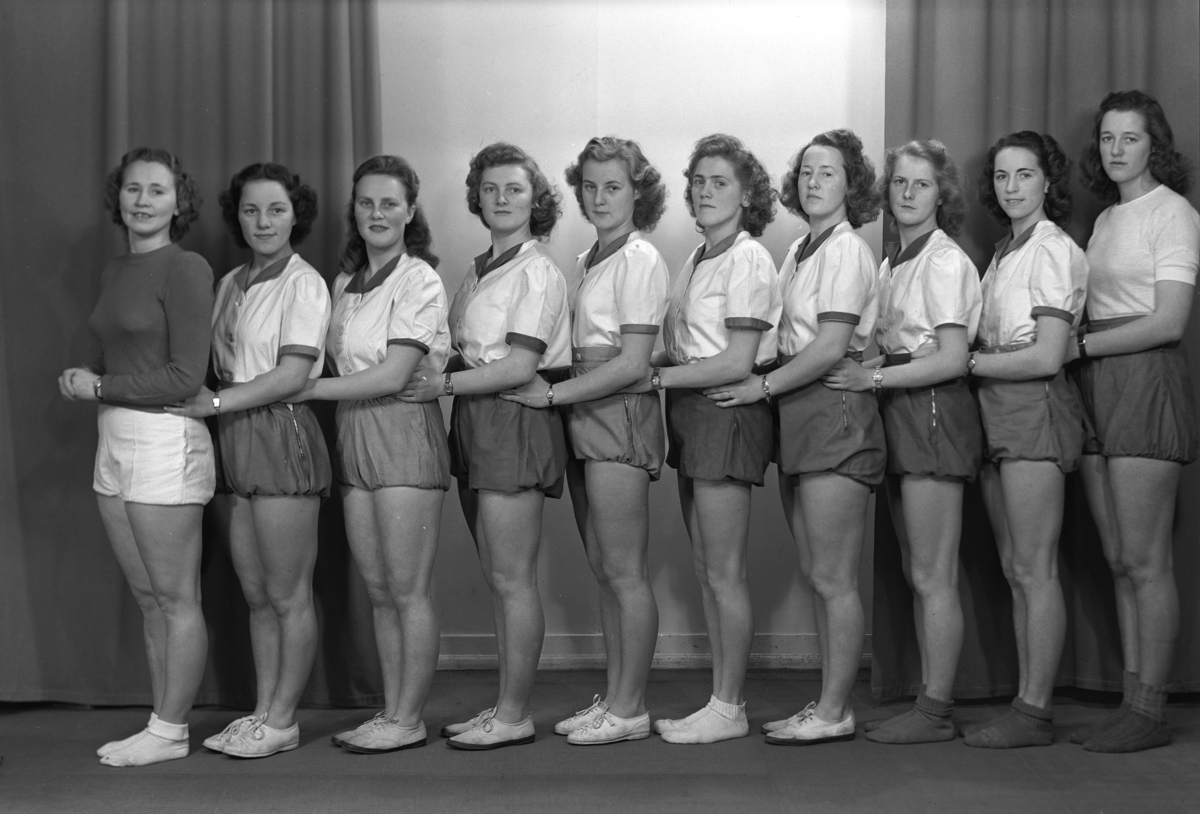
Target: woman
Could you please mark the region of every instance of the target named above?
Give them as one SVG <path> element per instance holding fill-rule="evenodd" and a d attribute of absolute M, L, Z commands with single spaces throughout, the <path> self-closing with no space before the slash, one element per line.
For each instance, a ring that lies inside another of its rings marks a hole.
<path fill-rule="evenodd" d="M 658 613 L 650 582 L 647 558 L 649 526 L 648 482 L 658 479 L 666 446 L 657 392 L 630 392 L 646 378 L 651 353 L 665 310 L 670 273 L 658 252 L 641 234 L 653 230 L 665 209 L 666 188 L 635 141 L 606 137 L 591 139 L 565 174 L 585 217 L 596 229 L 597 243 L 577 260 L 577 272 L 582 281 L 573 301 L 573 377 L 553 388 L 553 404 L 572 407 L 565 412 L 571 451 L 567 475 L 579 531 L 600 590 L 601 623 L 607 654 L 607 686 L 602 699 L 598 694 L 591 705 L 554 726 L 571 744 L 602 744 L 648 737 L 651 725 L 645 704 L 645 691 L 657 638 Z M 537 377 L 531 383 L 502 397 L 533 407 L 548 408 L 550 389 Z"/>
<path fill-rule="evenodd" d="M 220 199 L 224 220 L 237 245 L 251 250 L 251 261 L 228 274 L 219 282 L 212 319 L 212 363 L 221 385 L 216 393 L 206 388 L 171 413 L 199 417 L 218 415 L 218 440 L 223 480 L 218 508 L 223 525 L 227 525 L 231 557 L 250 610 L 251 641 L 256 674 L 257 701 L 252 714 L 236 720 L 203 743 L 207 748 L 240 758 L 264 757 L 296 748 L 300 742 L 295 713 L 316 653 L 316 627 L 311 584 L 317 549 L 317 521 L 321 498 L 328 495 L 332 475 L 323 435 L 308 405 L 284 403 L 320 373 L 330 309 L 327 287 L 317 271 L 292 250 L 309 232 L 317 212 L 317 193 L 282 164 L 251 164 L 234 175 Z"/>
<path fill-rule="evenodd" d="M 657 355 L 651 379 L 653 389 L 667 389 L 668 463 L 678 470 L 678 488 L 698 578 L 713 661 L 713 692 L 707 705 L 683 719 L 658 719 L 654 729 L 670 743 L 706 743 L 746 736 L 749 732 L 743 695 L 745 672 L 754 629 L 746 571 L 752 484 L 761 486 L 771 453 L 773 434 L 770 409 L 764 402 L 723 409 L 702 394 L 708 388 L 743 381 L 755 368 L 775 360 L 776 328 L 782 308 L 775 266 L 767 250 L 756 240 L 774 216 L 776 192 L 764 167 L 739 139 L 717 133 L 698 141 L 688 162 L 685 201 L 704 239 L 672 284 L 664 325 L 665 354 Z"/>
<path fill-rule="evenodd" d="M 982 283 L 983 302 L 979 330 L 980 351 L 971 354 L 967 370 L 981 380 L 977 393 L 986 442 L 986 461 L 980 473 L 983 495 L 1012 597 L 1020 679 L 1018 693 L 1009 712 L 967 735 L 966 745 L 998 748 L 1049 745 L 1053 742 L 1051 703 L 1054 683 L 1065 636 L 1066 612 L 1057 572 L 1058 544 L 1063 515 L 1065 475 L 1077 468 L 1083 442 L 1082 407 L 1062 368 L 1071 332 L 1082 315 L 1087 282 L 1087 257 L 1061 227 L 1071 212 L 1070 163 L 1052 136 L 1024 130 L 1001 138 L 991 149 L 978 182 L 980 200 L 996 219 L 1011 226 L 1011 233 L 1000 242 Z"/>
<path fill-rule="evenodd" d="M 846 129 L 819 134 L 797 154 L 783 180 L 780 202 L 810 225 L 809 234 L 793 243 L 780 275 L 783 303 L 779 334 L 780 367 L 766 375 L 753 375 L 737 385 L 711 389 L 710 397 L 723 407 L 754 403 L 774 397 L 780 492 L 785 514 L 798 548 L 801 571 L 814 596 L 823 668 L 821 697 L 788 719 L 763 725 L 768 744 L 803 745 L 854 739 L 855 719 L 849 696 L 856 680 L 864 637 L 864 616 L 858 588 L 858 565 L 866 530 L 867 508 L 872 489 L 883 481 L 886 457 L 883 429 L 874 398 L 868 393 L 835 392 L 819 381 L 842 357 L 859 361 L 872 339 L 878 312 L 876 263 L 868 245 L 854 230 L 878 217 L 879 201 L 873 165 L 863 154 L 861 139 Z"/>
<path fill-rule="evenodd" d="M 448 302 L 439 276 L 429 226 L 417 201 L 420 183 L 414 169 L 402 158 L 382 154 L 366 160 L 354 173 L 351 199 L 346 215 L 348 230 L 333 291 L 333 310 L 326 343 L 330 366 L 340 375 L 334 378 L 309 379 L 298 399 L 339 400 L 337 456 L 348 542 L 372 602 L 375 637 L 384 681 L 385 710 L 354 730 L 333 736 L 333 742 L 355 753 L 383 753 L 426 745 L 422 712 L 436 668 L 440 641 L 431 585 L 444 493 L 450 486 L 449 457 L 442 414 L 436 401 L 407 404 L 396 397 L 413 375 L 439 378 L 449 353 Z"/>
<path fill-rule="evenodd" d="M 105 766 L 135 766 L 186 757 L 189 752 L 188 716 L 203 674 L 207 650 L 207 634 L 200 601 L 201 526 L 203 507 L 214 494 L 213 446 L 204 422 L 165 414 L 162 407 L 193 395 L 204 381 L 209 345 L 207 326 L 212 306 L 212 270 L 202 258 L 175 245 L 197 218 L 201 202 L 197 187 L 175 156 L 165 150 L 144 147 L 127 152 L 106 180 L 105 205 L 126 234 L 130 253 L 107 263 L 101 278 L 101 293 L 87 325 L 102 344 L 102 356 L 92 368 L 68 368 L 59 378 L 59 390 L 68 401 L 98 401 L 98 443 L 93 486 L 107 536 L 141 611 L 153 696 L 153 710 L 146 728 L 128 738 L 104 744 L 97 752 Z"/>
<path fill-rule="evenodd" d="M 538 410 L 500 398 L 500 393 L 527 384 L 539 373 L 567 367 L 570 360 L 570 332 L 565 279 L 541 244 L 560 216 L 559 198 L 532 158 L 514 144 L 494 143 L 473 156 L 466 181 L 468 207 L 490 230 L 492 246 L 475 259 L 450 308 L 452 346 L 461 356 L 462 367 L 454 363 L 444 377 L 414 376 L 400 398 L 420 403 L 441 394 L 455 396 L 450 437 L 451 469 L 493 601 L 500 675 L 497 704 L 466 721 L 442 728 L 452 748 L 484 750 L 533 742 L 535 733 L 529 707 L 544 635 L 544 617 L 535 577 L 544 498 L 561 496 L 567 453 L 561 420 L 556 410 Z"/>
<path fill-rule="evenodd" d="M 1081 471 L 1088 500 L 1114 577 L 1125 670 L 1125 696 L 1119 711 L 1071 736 L 1092 752 L 1131 752 L 1170 744 L 1171 736 L 1164 722 L 1165 690 L 1179 626 L 1178 597 L 1172 562 L 1172 520 L 1181 467 L 1197 458 L 1198 437 L 1195 408 L 1184 349 L 1180 345 L 1190 313 L 1200 250 L 1200 216 L 1182 196 L 1191 181 L 1186 159 L 1175 150 L 1171 128 L 1158 101 L 1138 90 L 1108 94 L 1101 104 L 1081 166 L 1085 186 L 1111 205 L 1098 218 L 1086 252 L 1089 264 L 1088 331 L 1068 348 L 1068 358 L 1084 358 L 1079 377 L 1085 410 L 1094 433 L 1085 444 Z"/>
<path fill-rule="evenodd" d="M 881 311 L 875 339 L 884 355 L 862 363 L 844 358 L 823 380 L 832 388 L 856 392 L 879 391 L 888 452 L 887 493 L 902 552 L 906 578 L 914 593 L 914 614 L 920 651 L 924 689 L 912 710 L 867 730 L 867 738 L 880 743 L 919 743 L 954 739 L 952 689 L 964 631 L 957 582 L 963 483 L 974 478 L 981 464 L 982 440 L 978 410 L 964 379 L 969 347 L 975 336 L 981 307 L 979 277 L 969 257 L 949 238 L 959 232 L 966 211 L 957 167 L 939 141 L 913 141 L 887 150 L 879 188 L 899 231 L 900 245 L 890 244 L 879 274 Z M 915 359 L 914 353 L 934 347 L 931 353 Z"/>

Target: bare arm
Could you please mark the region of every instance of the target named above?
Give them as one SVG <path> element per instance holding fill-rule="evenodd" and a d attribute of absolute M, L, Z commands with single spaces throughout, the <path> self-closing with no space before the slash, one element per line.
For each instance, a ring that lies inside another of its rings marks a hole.
<path fill-rule="evenodd" d="M 511 345 L 507 356 L 476 368 L 462 370 L 451 375 L 455 395 L 470 395 L 494 393 L 522 386 L 532 380 L 537 374 L 537 365 L 541 355 L 530 348 L 519 345 Z M 398 396 L 403 400 L 411 402 L 425 402 L 444 394 L 443 377 L 435 377 L 436 381 L 425 381 L 412 378 Z"/>
<path fill-rule="evenodd" d="M 1155 310 L 1144 317 L 1108 330 L 1086 334 L 1086 348 L 1088 356 L 1105 356 L 1139 352 L 1181 339 L 1187 326 L 1194 294 L 1194 286 L 1181 282 L 1168 280 L 1155 282 Z M 1070 343 L 1067 349 L 1067 362 L 1079 358 L 1078 343 Z"/>
<path fill-rule="evenodd" d="M 661 370 L 660 379 L 663 388 L 704 388 L 741 381 L 749 375 L 753 367 L 761 336 L 761 331 L 748 329 L 730 330 L 728 346 L 718 354 L 691 364 L 668 367 Z"/>
<path fill-rule="evenodd" d="M 1036 341 L 1031 346 L 1007 353 L 975 353 L 975 365 L 972 372 L 976 376 L 1018 381 L 1055 376 L 1064 363 L 1071 331 L 1071 323 L 1056 316 L 1042 315 L 1037 317 Z"/>
<path fill-rule="evenodd" d="M 351 374 L 329 378 L 309 379 L 294 401 L 321 400 L 359 400 L 376 398 L 399 393 L 412 377 L 425 353 L 421 348 L 410 345 L 393 344 L 387 347 L 385 358 L 381 363 Z"/>
<path fill-rule="evenodd" d="M 284 354 L 277 366 L 247 382 L 233 385 L 220 391 L 222 413 L 245 410 L 288 399 L 303 388 L 312 368 L 313 358 L 298 354 Z M 212 404 L 213 392 L 206 387 L 202 387 L 197 394 L 183 402 L 181 406 L 163 408 L 168 412 L 178 415 L 194 417 L 204 417 L 216 414 Z"/>
<path fill-rule="evenodd" d="M 762 384 L 763 379 L 767 379 L 772 395 L 779 395 L 804 386 L 820 378 L 844 356 L 853 334 L 855 326 L 847 322 L 820 322 L 817 335 L 811 343 L 785 365 L 765 375 L 750 375 L 737 384 L 708 388 L 704 393 L 723 407 L 754 403 L 767 396 Z"/>
<path fill-rule="evenodd" d="M 965 327 L 958 325 L 944 325 L 936 328 L 938 349 L 929 355 L 921 358 L 915 358 L 908 364 L 885 368 L 880 386 L 890 388 L 923 387 L 956 378 L 965 373 L 968 354 L 968 345 Z M 844 358 L 821 380 L 828 386 L 834 389 L 864 391 L 873 388 L 873 369 Z"/>
<path fill-rule="evenodd" d="M 554 405 L 563 405 L 591 401 L 629 388 L 646 378 L 649 372 L 649 362 L 656 336 L 652 334 L 631 333 L 622 335 L 621 354 L 581 376 L 575 377 L 555 385 L 554 394 Z M 532 381 L 512 392 L 502 394 L 502 398 L 538 408 L 545 408 L 549 405 L 546 395 L 547 386 L 541 377 L 535 377 Z"/>

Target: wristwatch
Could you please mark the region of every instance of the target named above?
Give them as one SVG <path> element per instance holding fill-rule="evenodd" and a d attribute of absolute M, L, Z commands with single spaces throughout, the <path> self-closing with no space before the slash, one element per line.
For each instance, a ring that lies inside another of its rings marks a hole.
<path fill-rule="evenodd" d="M 547 401 L 549 406 L 553 407 L 554 398 L 553 385 L 551 382 L 548 386 L 546 394 Z"/>
<path fill-rule="evenodd" d="M 100 377 L 97 377 L 93 382 L 93 389 L 94 395 L 97 400 L 103 400 L 102 391 L 102 381 Z"/>
<path fill-rule="evenodd" d="M 976 352 L 970 352 L 966 368 L 967 376 L 972 374 L 977 362 Z"/>
<path fill-rule="evenodd" d="M 219 393 L 214 393 L 212 400 L 212 404 L 215 414 L 219 414 L 221 406 L 221 399 Z"/>
<path fill-rule="evenodd" d="M 1085 334 L 1077 336 L 1077 345 L 1080 358 L 1088 358 L 1088 354 L 1086 346 L 1087 335 Z"/>
<path fill-rule="evenodd" d="M 883 370 L 881 366 L 873 370 L 872 379 L 873 388 L 876 392 L 881 388 L 883 380 Z"/>
<path fill-rule="evenodd" d="M 771 391 L 769 382 L 765 374 L 760 379 L 762 391 L 764 392 L 766 400 L 769 402 L 771 398 Z"/>
<path fill-rule="evenodd" d="M 444 394 L 448 396 L 454 396 L 454 388 L 452 380 L 452 373 L 446 373 L 444 379 L 443 386 Z"/>
<path fill-rule="evenodd" d="M 653 390 L 662 390 L 661 377 L 661 369 L 656 367 L 652 369 L 652 373 L 650 383 Z"/>

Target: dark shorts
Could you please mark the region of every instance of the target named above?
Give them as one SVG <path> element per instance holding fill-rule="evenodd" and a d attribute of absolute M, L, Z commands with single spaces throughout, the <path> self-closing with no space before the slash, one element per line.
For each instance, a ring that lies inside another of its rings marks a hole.
<path fill-rule="evenodd" d="M 1053 377 L 1024 381 L 1008 381 L 986 378 L 981 380 L 977 393 L 986 442 L 985 458 L 996 463 L 1006 459 L 1054 462 L 1064 474 L 1077 469 L 1084 439 L 1082 408 L 1074 387 L 1067 379 L 1065 371 L 1061 370 Z"/>
<path fill-rule="evenodd" d="M 775 400 L 777 443 L 774 457 L 781 474 L 798 475 L 828 472 L 839 474 L 871 487 L 877 486 L 883 479 L 887 458 L 885 437 L 876 399 L 873 394 L 833 390 L 816 381 L 806 386 L 782 395 Z"/>
<path fill-rule="evenodd" d="M 658 392 L 632 394 L 617 393 L 588 402 L 575 404 L 564 409 L 572 458 L 616 462 L 647 470 L 651 480 L 659 480 L 665 456 L 665 436 Z"/>
<path fill-rule="evenodd" d="M 536 489 L 553 498 L 561 497 L 567 457 L 567 451 L 563 423 L 557 409 L 536 409 L 502 399 L 498 394 L 455 396 L 452 412 L 449 441 L 451 474 L 472 489 L 512 493 Z"/>
<path fill-rule="evenodd" d="M 1197 459 L 1200 443 L 1195 403 L 1185 349 L 1177 345 L 1128 354 L 1089 358 L 1082 361 L 1075 370 L 1088 431 L 1083 454 L 1150 458 L 1186 464 Z"/>
<path fill-rule="evenodd" d="M 323 434 L 315 416 L 307 404 L 286 404 L 278 402 L 259 407 L 218 416 L 218 492 L 246 497 L 261 496 L 328 496 L 332 479 L 330 461 Z"/>
<path fill-rule="evenodd" d="M 774 445 L 774 432 L 771 410 L 765 401 L 731 408 L 720 408 L 698 390 L 682 388 L 667 390 L 667 431 L 670 444 L 667 463 L 685 477 L 713 481 L 737 481 L 762 486 Z"/>
<path fill-rule="evenodd" d="M 969 481 L 974 481 L 982 462 L 983 438 L 978 407 L 963 377 L 931 386 L 917 388 L 883 389 L 880 400 L 888 451 L 887 474 L 892 475 L 915 475 L 962 478 Z"/>
<path fill-rule="evenodd" d="M 387 487 L 407 487 L 448 490 L 450 485 L 450 458 L 440 403 L 436 400 L 423 403 L 406 403 L 393 396 L 368 400 L 340 401 L 337 407 L 337 444 L 338 478 L 340 483 L 372 491 Z"/>

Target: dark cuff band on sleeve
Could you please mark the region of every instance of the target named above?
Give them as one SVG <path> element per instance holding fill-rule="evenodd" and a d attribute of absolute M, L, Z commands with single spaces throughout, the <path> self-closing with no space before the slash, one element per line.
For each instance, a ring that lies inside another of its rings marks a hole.
<path fill-rule="evenodd" d="M 817 323 L 830 322 L 839 322 L 857 326 L 860 322 L 860 316 L 852 313 L 831 311 L 832 312 L 822 312 L 817 315 Z"/>
<path fill-rule="evenodd" d="M 427 354 L 429 352 L 429 348 L 426 344 L 411 338 L 391 338 L 385 343 L 389 346 L 396 345 L 414 347 Z"/>
<path fill-rule="evenodd" d="M 1032 308 L 1031 315 L 1035 318 L 1042 316 L 1049 316 L 1058 318 L 1072 324 L 1075 318 L 1073 314 L 1069 311 L 1048 306 L 1036 306 Z"/>
<path fill-rule="evenodd" d="M 278 354 L 280 361 L 284 355 L 298 355 L 310 358 L 316 360 L 320 358 L 320 353 L 316 347 L 294 344 L 292 345 L 284 345 L 280 347 Z"/>
<path fill-rule="evenodd" d="M 510 345 L 516 345 L 528 348 L 535 351 L 539 355 L 544 354 L 547 348 L 547 343 L 535 337 L 512 332 L 508 332 L 505 337 L 505 341 Z"/>
<path fill-rule="evenodd" d="M 659 330 L 659 326 L 650 324 L 622 324 L 619 329 L 621 334 L 636 334 L 657 335 Z"/>
<path fill-rule="evenodd" d="M 748 317 L 731 317 L 725 319 L 724 323 L 726 328 L 732 330 L 745 330 L 766 331 L 772 328 L 771 323 L 759 319 Z"/>

